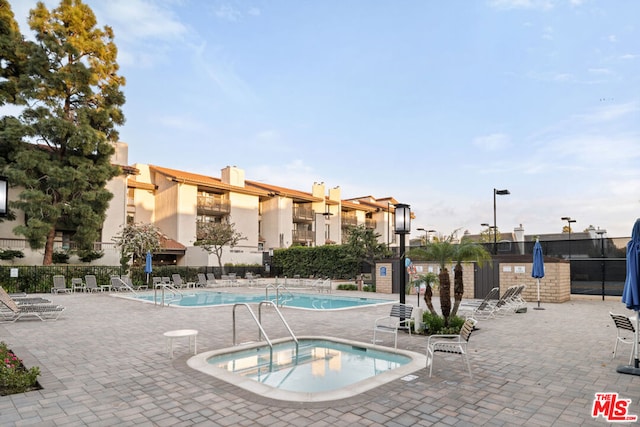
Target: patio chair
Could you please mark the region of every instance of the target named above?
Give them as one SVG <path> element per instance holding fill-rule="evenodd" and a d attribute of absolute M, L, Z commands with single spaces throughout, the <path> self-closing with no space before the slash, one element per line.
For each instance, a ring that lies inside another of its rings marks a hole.
<path fill-rule="evenodd" d="M 413 305 L 403 304 L 395 304 L 392 306 L 389 316 L 381 317 L 375 320 L 373 335 L 373 343 L 376 344 L 376 334 L 381 332 L 394 334 L 394 348 L 397 348 L 397 341 L 398 331 L 402 329 L 408 330 L 411 336 L 411 330 L 410 326 L 411 316 L 413 309 Z"/>
<path fill-rule="evenodd" d="M 466 365 L 471 379 L 473 377 L 468 357 L 467 350 L 468 343 L 472 332 L 478 321 L 472 318 L 467 318 L 464 323 L 458 335 L 449 334 L 435 335 L 431 335 L 428 339 L 426 353 L 427 359 L 426 364 L 429 368 L 429 377 L 431 377 L 434 363 L 434 357 L 436 353 L 459 354 Z"/>
<path fill-rule="evenodd" d="M 66 280 L 64 275 L 54 275 L 53 278 L 53 287 L 51 288 L 51 292 L 54 293 L 71 293 L 72 289 L 66 287 Z"/>
<path fill-rule="evenodd" d="M 0 307 L 5 307 L 4 309 L 0 309 L 0 322 L 14 322 L 23 318 L 36 318 L 42 321 L 49 320 L 57 320 L 65 308 L 61 306 L 52 304 L 31 304 L 19 305 L 8 295 L 4 289 L 0 285 Z"/>
<path fill-rule="evenodd" d="M 123 282 L 119 275 L 112 275 L 110 278 L 110 282 L 111 290 L 116 292 L 127 291 L 128 289 L 127 285 Z"/>
<path fill-rule="evenodd" d="M 86 286 L 84 282 L 83 282 L 81 278 L 72 278 L 71 281 L 71 286 L 74 293 L 77 292 L 85 292 L 86 290 Z"/>
<path fill-rule="evenodd" d="M 216 280 L 215 275 L 214 273 L 206 273 L 207 283 L 208 285 L 212 285 L 215 286 L 218 284 Z"/>
<path fill-rule="evenodd" d="M 180 274 L 172 274 L 172 278 L 174 287 L 177 288 L 184 288 L 195 287 L 195 283 L 193 282 L 187 282 L 183 280 Z"/>
<path fill-rule="evenodd" d="M 85 283 L 86 291 L 91 293 L 96 292 L 102 292 L 103 290 L 102 288 L 98 286 L 96 276 L 94 275 L 85 275 Z"/>
<path fill-rule="evenodd" d="M 197 287 L 206 287 L 208 286 L 208 282 L 205 274 L 203 273 L 198 273 L 197 275 L 198 279 L 195 285 Z"/>
<path fill-rule="evenodd" d="M 635 337 L 635 328 L 629 317 L 619 314 L 615 314 L 610 312 L 609 313 L 615 324 L 617 330 L 617 334 L 613 352 L 612 358 L 615 358 L 618 344 L 621 343 L 633 345 Z M 629 361 L 629 365 L 631 365 L 633 358 L 633 346 L 632 349 Z"/>
<path fill-rule="evenodd" d="M 459 312 L 465 316 L 463 317 L 472 317 L 478 319 L 488 319 L 495 316 L 494 312 L 496 303 L 499 299 L 499 287 L 493 287 L 483 300 L 479 301 L 470 301 L 462 303 L 459 308 Z"/>

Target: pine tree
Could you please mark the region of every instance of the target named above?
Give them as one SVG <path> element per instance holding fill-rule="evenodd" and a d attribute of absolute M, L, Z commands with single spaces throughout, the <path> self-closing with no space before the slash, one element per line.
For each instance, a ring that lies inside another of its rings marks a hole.
<path fill-rule="evenodd" d="M 25 223 L 13 229 L 18 234 L 24 235 L 33 249 L 44 248 L 43 265 L 51 264 L 56 231 L 65 231 L 71 234 L 80 254 L 92 251 L 93 243 L 100 238 L 100 232 L 112 194 L 105 187 L 106 183 L 120 172 L 118 168 L 111 165 L 110 161 L 118 135 L 115 127 L 125 122 L 121 107 L 126 101 L 120 87 L 124 85 L 124 78 L 118 75 L 117 52 L 111 27 L 97 28 L 94 12 L 80 0 L 62 0 L 59 6 L 50 12 L 41 1 L 29 13 L 29 25 L 36 37 L 36 41 L 24 45 L 27 52 L 20 65 L 27 70 L 19 78 L 28 82 L 19 86 L 20 98 L 29 101 L 19 118 L 27 140 L 23 140 L 14 156 L 5 160 L 9 164 L 6 173 L 12 185 L 23 188 L 18 201 L 12 201 L 12 206 L 25 212 Z M 0 4 L 5 15 L 4 4 Z"/>

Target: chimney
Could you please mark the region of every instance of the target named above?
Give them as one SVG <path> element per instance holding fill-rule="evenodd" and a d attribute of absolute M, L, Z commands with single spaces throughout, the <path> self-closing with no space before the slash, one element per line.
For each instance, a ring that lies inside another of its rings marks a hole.
<path fill-rule="evenodd" d="M 223 183 L 234 186 L 241 187 L 245 187 L 245 178 L 243 170 L 234 166 L 228 166 L 221 170 L 221 179 Z"/>

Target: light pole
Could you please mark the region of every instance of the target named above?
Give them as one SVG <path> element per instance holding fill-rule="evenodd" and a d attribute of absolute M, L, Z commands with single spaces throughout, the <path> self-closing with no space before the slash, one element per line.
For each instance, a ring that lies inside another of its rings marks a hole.
<path fill-rule="evenodd" d="M 496 231 L 497 229 L 496 206 L 496 196 L 499 195 L 509 195 L 510 193 L 508 189 L 497 190 L 495 187 L 493 190 L 493 204 L 494 226 L 494 233 L 493 252 L 495 256 L 497 253 L 497 235 Z"/>
<path fill-rule="evenodd" d="M 406 279 L 406 271 L 405 262 L 406 258 L 405 253 L 405 238 L 406 234 L 410 233 L 411 227 L 411 215 L 410 206 L 405 204 L 395 204 L 395 227 L 394 232 L 399 235 L 400 243 L 400 278 L 399 282 L 400 286 L 399 293 L 400 291 L 400 303 L 405 305 Z M 405 320 L 401 318 L 400 321 Z"/>
<path fill-rule="evenodd" d="M 571 218 L 572 217 L 562 217 L 561 220 L 569 222 L 568 223 L 568 233 L 569 238 L 568 251 L 568 257 L 570 261 L 571 259 L 572 254 L 571 247 L 571 224 L 576 222 L 576 220 Z"/>
<path fill-rule="evenodd" d="M 601 284 L 602 300 L 605 301 L 605 261 L 604 238 L 604 234 L 606 233 L 606 229 L 601 229 L 597 228 L 596 233 L 599 237 L 601 241 L 601 272 L 602 280 Z"/>
<path fill-rule="evenodd" d="M 8 213 L 8 181 L 6 177 L 0 176 L 0 217 L 6 217 Z"/>
<path fill-rule="evenodd" d="M 436 230 L 430 229 L 421 228 L 417 228 L 418 231 L 424 231 L 425 233 L 425 247 L 429 242 L 429 233 L 433 233 L 437 231 Z"/>

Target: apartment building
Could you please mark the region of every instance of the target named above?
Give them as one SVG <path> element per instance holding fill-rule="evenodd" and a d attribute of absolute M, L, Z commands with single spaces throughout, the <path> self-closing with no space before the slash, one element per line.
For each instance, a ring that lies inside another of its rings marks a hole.
<path fill-rule="evenodd" d="M 245 264 L 262 263 L 263 253 L 275 248 L 286 248 L 294 245 L 311 246 L 330 244 L 341 244 L 349 227 L 363 225 L 376 231 L 382 244 L 395 245 L 395 238 L 392 227 L 395 200 L 391 198 L 376 199 L 372 196 L 342 200 L 340 187 L 326 188 L 325 183 L 313 183 L 309 192 L 248 180 L 240 167 L 228 166 L 222 169 L 219 176 L 209 176 L 157 165 L 141 164 L 128 165 L 128 146 L 119 142 L 112 162 L 121 166 L 123 173 L 108 183 L 108 188 L 114 195 L 107 212 L 107 218 L 101 231 L 102 241 L 95 244 L 96 248 L 105 252 L 103 257 L 93 264 L 117 265 L 120 257 L 112 240 L 126 223 L 153 223 L 162 231 L 163 249 L 154 255 L 154 262 L 181 265 L 217 265 L 217 259 L 195 244 L 198 222 L 231 222 L 244 238 L 236 247 L 224 249 L 222 263 Z M 25 252 L 24 263 L 41 263 L 42 255 L 30 250 L 22 238 L 11 233 L 17 221 L 24 221 L 24 216 L 19 214 L 15 222 L 0 223 L 0 248 L 10 247 Z M 63 249 L 73 248 L 69 238 L 61 231 L 56 237 L 56 247 Z M 11 190 L 9 198 L 18 196 L 15 188 Z"/>

